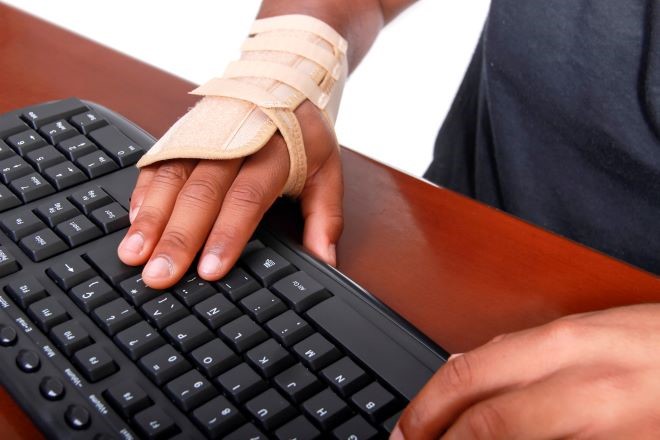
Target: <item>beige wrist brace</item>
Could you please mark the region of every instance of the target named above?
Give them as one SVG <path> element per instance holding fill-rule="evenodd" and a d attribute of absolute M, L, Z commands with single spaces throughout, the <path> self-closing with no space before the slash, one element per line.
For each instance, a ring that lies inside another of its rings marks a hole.
<path fill-rule="evenodd" d="M 307 176 L 307 165 L 302 133 L 294 111 L 306 98 L 320 109 L 334 125 L 344 84 L 348 73 L 346 54 L 347 42 L 332 28 L 318 19 L 303 15 L 286 15 L 254 21 L 249 38 L 243 44 L 241 58 L 228 66 L 222 78 L 214 78 L 189 93 L 204 96 L 190 111 L 177 121 L 141 159 L 136 166 L 143 167 L 162 160 L 181 158 L 214 159 L 233 159 L 247 156 L 261 149 L 278 129 L 282 135 L 288 148 L 290 159 L 290 171 L 283 193 L 296 198 L 302 190 Z"/>

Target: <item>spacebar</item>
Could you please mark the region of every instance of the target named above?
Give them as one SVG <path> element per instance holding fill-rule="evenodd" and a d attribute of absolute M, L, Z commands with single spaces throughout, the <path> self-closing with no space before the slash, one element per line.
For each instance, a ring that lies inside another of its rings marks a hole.
<path fill-rule="evenodd" d="M 307 316 L 339 343 L 376 373 L 382 379 L 410 401 L 431 377 L 433 372 L 347 304 L 337 297 L 333 297 L 326 300 L 307 311 Z"/>

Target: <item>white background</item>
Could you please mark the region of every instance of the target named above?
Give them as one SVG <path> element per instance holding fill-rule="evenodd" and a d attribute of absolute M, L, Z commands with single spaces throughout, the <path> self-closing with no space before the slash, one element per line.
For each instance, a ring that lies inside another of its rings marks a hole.
<path fill-rule="evenodd" d="M 485 0 L 454 1 L 420 0 L 400 16 L 384 30 L 366 58 L 351 77 L 345 90 L 337 125 L 337 132 L 340 143 L 390 165 L 416 175 L 421 175 L 430 161 L 434 139 L 455 94 L 471 56 L 485 18 L 489 2 Z M 115 0 L 111 2 L 95 2 L 87 0 L 54 1 L 50 0 L 10 0 L 5 2 L 189 80 L 200 83 L 223 72 L 225 64 L 238 57 L 238 49 L 256 13 L 260 0 L 139 1 L 133 0 Z"/>

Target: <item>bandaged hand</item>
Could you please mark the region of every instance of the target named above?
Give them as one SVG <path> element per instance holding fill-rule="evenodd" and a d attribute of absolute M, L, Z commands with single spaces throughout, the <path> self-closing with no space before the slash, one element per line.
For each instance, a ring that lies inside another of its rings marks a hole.
<path fill-rule="evenodd" d="M 129 265 L 146 265 L 142 274 L 146 285 L 160 289 L 170 287 L 183 276 L 199 252 L 198 274 L 205 280 L 218 280 L 231 269 L 265 212 L 280 195 L 299 197 L 305 223 L 302 241 L 308 250 L 330 264 L 336 264 L 335 245 L 342 230 L 342 185 L 340 156 L 333 125 L 338 103 L 334 87 L 346 72 L 345 59 L 331 72 L 325 67 L 297 53 L 270 53 L 264 50 L 264 43 L 246 42 L 241 62 L 231 65 L 223 79 L 214 79 L 193 92 L 204 96 L 193 109 L 175 124 L 140 162 L 141 171 L 131 199 L 130 212 L 131 225 L 118 250 L 120 260 Z M 308 40 L 332 53 L 337 48 L 312 33 Z M 294 32 L 300 37 L 308 36 L 298 28 L 283 37 L 274 39 L 281 49 Z M 309 43 L 293 49 L 314 57 Z M 271 64 L 278 62 L 290 67 L 272 74 Z M 304 74 L 311 80 L 300 84 Z M 253 67 L 266 69 L 252 74 Z M 301 71 L 296 77 L 293 67 Z"/>

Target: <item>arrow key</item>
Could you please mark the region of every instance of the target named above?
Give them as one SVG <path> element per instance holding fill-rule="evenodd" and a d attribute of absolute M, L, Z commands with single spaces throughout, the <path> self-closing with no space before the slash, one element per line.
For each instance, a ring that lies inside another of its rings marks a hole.
<path fill-rule="evenodd" d="M 67 260 L 52 267 L 46 270 L 48 275 L 60 288 L 66 291 L 88 279 L 92 278 L 96 275 L 95 271 L 84 261 L 79 257 L 72 257 Z"/>

